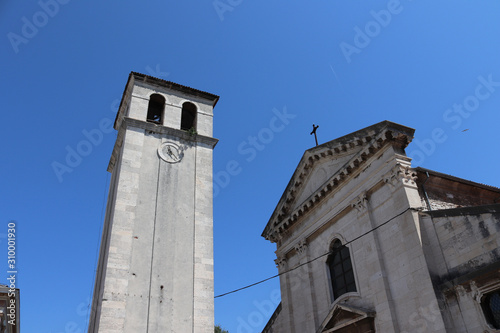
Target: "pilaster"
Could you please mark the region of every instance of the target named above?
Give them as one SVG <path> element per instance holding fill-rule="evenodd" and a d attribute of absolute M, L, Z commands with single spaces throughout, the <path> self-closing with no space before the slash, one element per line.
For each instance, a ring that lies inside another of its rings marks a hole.
<path fill-rule="evenodd" d="M 304 268 L 300 271 L 302 284 L 300 286 L 302 292 L 305 296 L 303 304 L 305 311 L 303 315 L 305 317 L 306 331 L 309 332 L 314 332 L 318 326 L 317 309 L 316 299 L 314 290 L 314 280 L 313 282 L 311 267 L 309 246 L 307 240 L 305 238 L 296 243 L 295 249 L 299 258 L 299 264 Z"/>

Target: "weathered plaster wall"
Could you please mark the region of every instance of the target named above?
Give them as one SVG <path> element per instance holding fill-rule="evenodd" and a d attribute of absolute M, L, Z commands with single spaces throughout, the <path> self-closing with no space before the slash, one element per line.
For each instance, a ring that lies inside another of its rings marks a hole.
<path fill-rule="evenodd" d="M 494 268 L 500 261 L 500 205 L 489 205 L 428 212 L 421 214 L 421 222 L 427 261 L 429 265 L 429 270 L 433 279 L 436 292 L 440 298 L 440 307 L 443 312 L 448 332 L 474 332 L 489 329 L 483 316 L 477 291 L 485 286 L 489 286 L 492 281 L 498 281 L 498 272 L 496 278 L 490 275 L 499 268 Z"/>
<path fill-rule="evenodd" d="M 476 183 L 422 168 L 416 168 L 418 177 L 417 181 L 424 206 L 428 208 L 425 202 L 426 196 L 430 204 L 430 210 L 438 210 L 465 207 L 470 207 L 500 203 L 500 189 L 494 187 Z"/>

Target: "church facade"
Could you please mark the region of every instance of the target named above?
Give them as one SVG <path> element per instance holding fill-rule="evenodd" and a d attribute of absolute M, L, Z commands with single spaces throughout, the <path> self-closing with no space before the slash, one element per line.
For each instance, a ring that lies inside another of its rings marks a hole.
<path fill-rule="evenodd" d="M 276 244 L 276 262 L 280 275 L 281 301 L 262 333 L 400 332 L 500 332 L 500 189 L 421 168 L 413 168 L 404 148 L 412 141 L 414 130 L 392 122 L 384 121 L 308 150 L 304 154 L 262 234 L 268 240 Z"/>

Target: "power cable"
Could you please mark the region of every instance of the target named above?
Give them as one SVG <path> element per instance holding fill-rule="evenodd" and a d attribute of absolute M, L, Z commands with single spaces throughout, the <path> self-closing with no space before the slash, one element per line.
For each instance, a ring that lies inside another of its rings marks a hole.
<path fill-rule="evenodd" d="M 240 288 L 218 295 L 213 298 L 218 298 L 240 291 L 254 286 L 275 278 L 288 273 L 319 259 L 327 255 L 333 254 L 340 250 L 332 250 L 308 261 L 298 265 L 288 270 L 262 280 Z M 376 230 L 381 227 L 385 225 L 391 221 L 407 212 L 409 210 L 414 210 L 414 208 L 409 207 L 400 213 L 370 230 L 353 239 L 349 241 L 342 245 L 345 246 Z"/>

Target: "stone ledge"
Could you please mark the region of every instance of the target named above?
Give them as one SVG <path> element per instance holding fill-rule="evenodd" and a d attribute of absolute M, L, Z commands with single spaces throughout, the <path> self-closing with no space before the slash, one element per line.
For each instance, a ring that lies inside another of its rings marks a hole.
<path fill-rule="evenodd" d="M 191 135 L 186 131 L 163 126 L 131 118 L 125 117 L 121 123 L 118 134 L 108 166 L 107 171 L 112 173 L 119 154 L 119 150 L 122 145 L 125 132 L 127 128 L 137 128 L 142 129 L 148 132 L 155 133 L 162 135 L 169 135 L 174 136 L 186 141 L 205 145 L 213 149 L 219 140 L 217 139 L 199 134 Z"/>

